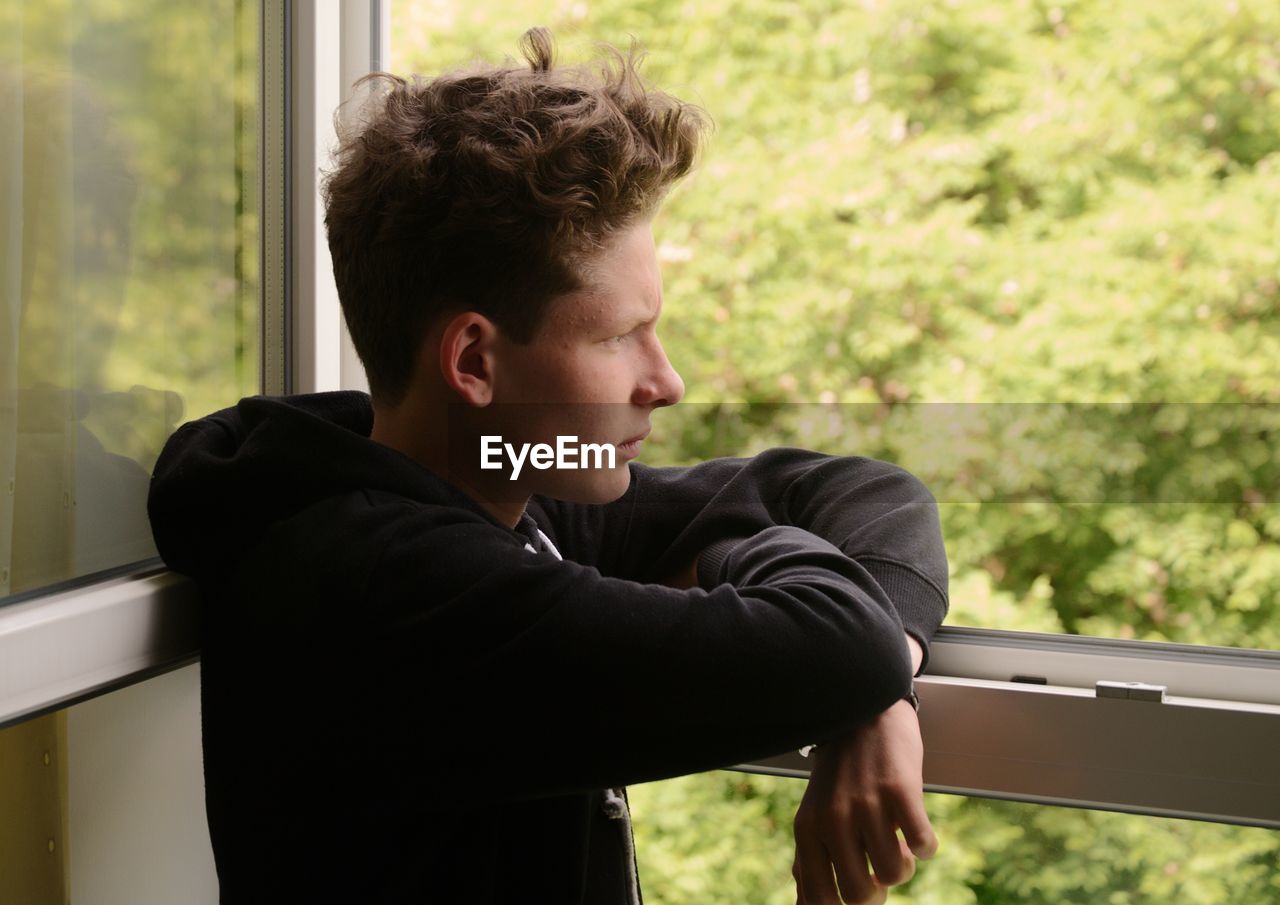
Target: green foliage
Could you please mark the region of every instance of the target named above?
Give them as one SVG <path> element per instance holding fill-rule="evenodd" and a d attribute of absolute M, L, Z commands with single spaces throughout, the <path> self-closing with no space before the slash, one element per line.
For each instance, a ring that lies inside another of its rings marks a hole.
<path fill-rule="evenodd" d="M 792 848 L 778 841 L 791 839 L 791 822 L 805 787 L 799 782 L 767 776 L 727 773 L 695 775 L 632 787 L 629 792 L 635 817 L 636 843 L 646 901 L 658 900 L 666 905 L 737 905 L 743 901 L 787 905 L 795 901 L 791 878 Z"/>
<path fill-rule="evenodd" d="M 551 26 L 567 61 L 585 60 L 595 39 L 625 47 L 633 34 L 650 50 L 645 72 L 655 85 L 708 109 L 718 125 L 697 171 L 677 189 L 655 225 L 666 290 L 665 346 L 688 386 L 687 403 L 658 416 L 652 460 L 683 463 L 785 443 L 897 460 L 924 478 L 940 500 L 952 569 L 952 624 L 1254 647 L 1280 648 L 1280 477 L 1273 448 L 1280 391 L 1280 6 L 1263 0 L 1135 2 L 1009 0 L 836 2 L 760 0 L 463 4 L 397 4 L 397 68 L 434 73 L 476 57 L 501 59 L 530 24 Z M 922 903 L 1259 903 L 1279 900 L 1276 834 L 1212 825 L 929 796 L 943 849 L 895 900 Z M 802 790 L 794 781 L 711 773 L 632 789 L 646 899 L 667 904 L 792 902 L 790 818 Z"/>

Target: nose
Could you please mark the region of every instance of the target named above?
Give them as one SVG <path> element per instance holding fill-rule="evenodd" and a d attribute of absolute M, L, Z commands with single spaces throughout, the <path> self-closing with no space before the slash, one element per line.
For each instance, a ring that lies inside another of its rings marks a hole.
<path fill-rule="evenodd" d="M 638 382 L 632 401 L 636 404 L 658 407 L 674 405 L 683 397 L 685 388 L 683 381 L 670 362 L 660 342 L 654 336 L 653 343 L 654 353 L 651 360 L 652 364 L 645 377 Z"/>

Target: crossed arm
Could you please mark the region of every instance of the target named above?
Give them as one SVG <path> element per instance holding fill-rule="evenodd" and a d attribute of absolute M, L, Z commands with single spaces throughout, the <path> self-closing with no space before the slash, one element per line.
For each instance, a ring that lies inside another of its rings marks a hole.
<path fill-rule="evenodd" d="M 936 506 L 925 488 L 899 468 L 857 457 L 831 457 L 802 450 L 774 449 L 747 460 L 714 460 L 689 468 L 633 467 L 633 485 L 627 496 L 612 505 L 593 508 L 549 504 L 553 522 L 574 557 L 620 577 L 688 589 L 725 581 L 725 572 L 715 567 L 740 544 L 772 526 L 794 526 L 835 547 L 859 565 L 859 580 L 876 582 L 884 597 L 864 598 L 868 618 L 887 602 L 898 612 L 914 674 L 928 655 L 925 643 L 945 614 L 946 563 Z M 796 856 L 793 868 L 800 905 L 883 902 L 887 887 L 905 882 L 914 874 L 915 858 L 931 858 L 938 843 L 923 808 L 922 745 L 915 710 L 904 700 L 876 712 L 864 721 L 818 741 L 808 786 L 795 819 Z M 886 671 L 907 664 L 885 664 Z"/>
<path fill-rule="evenodd" d="M 922 743 L 916 711 L 903 699 L 867 723 L 814 749 L 811 776 L 794 821 L 796 848 L 792 871 L 797 890 L 797 905 L 877 905 L 886 901 L 889 887 L 907 882 L 915 873 L 915 858 L 930 859 L 939 844 L 923 805 Z M 661 583 L 680 589 L 697 586 L 697 559 Z M 905 634 L 914 676 L 920 668 L 924 652 L 915 637 Z"/>

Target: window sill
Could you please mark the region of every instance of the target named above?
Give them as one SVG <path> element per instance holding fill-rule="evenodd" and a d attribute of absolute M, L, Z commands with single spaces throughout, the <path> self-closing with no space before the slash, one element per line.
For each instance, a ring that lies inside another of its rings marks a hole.
<path fill-rule="evenodd" d="M 0 607 L 0 728 L 143 680 L 198 660 L 199 610 L 196 588 L 182 577 L 163 569 L 156 569 Z"/>

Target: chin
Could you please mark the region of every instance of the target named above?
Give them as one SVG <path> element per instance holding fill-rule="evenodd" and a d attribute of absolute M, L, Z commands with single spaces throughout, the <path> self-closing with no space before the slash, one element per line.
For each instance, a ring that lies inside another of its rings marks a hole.
<path fill-rule="evenodd" d="M 586 471 L 571 475 L 562 472 L 556 480 L 534 492 L 562 501 L 583 504 L 604 504 L 612 502 L 623 496 L 630 487 L 631 477 L 629 468 L 624 464 L 612 469 Z"/>

